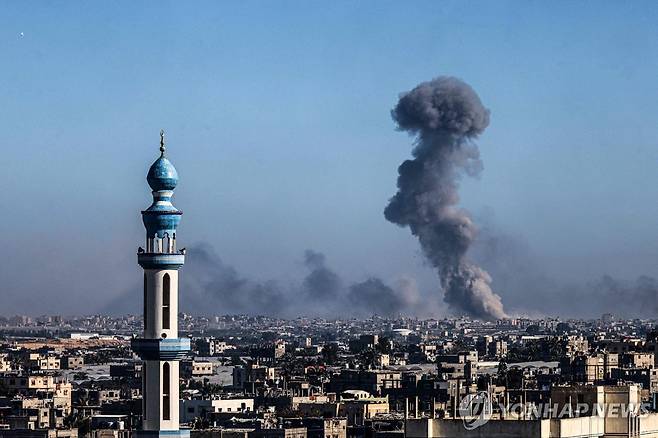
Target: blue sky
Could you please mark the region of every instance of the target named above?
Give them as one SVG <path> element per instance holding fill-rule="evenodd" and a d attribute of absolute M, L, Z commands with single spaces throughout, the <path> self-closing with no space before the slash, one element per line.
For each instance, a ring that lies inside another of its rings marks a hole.
<path fill-rule="evenodd" d="M 586 282 L 605 274 L 625 279 L 658 274 L 658 86 L 658 4 L 652 2 L 577 1 L 441 2 L 253 2 L 50 2 L 5 2 L 0 15 L 0 143 L 4 249 L 0 261 L 4 313 L 90 312 L 139 283 L 135 252 L 144 236 L 139 211 L 150 204 L 145 172 L 157 155 L 159 129 L 166 129 L 169 155 L 182 177 L 174 201 L 185 213 L 179 235 L 186 243 L 209 242 L 225 261 L 252 278 L 292 283 L 303 277 L 302 254 L 307 247 L 324 252 L 333 268 L 352 282 L 376 275 L 392 282 L 403 274 L 416 278 L 426 297 L 440 302 L 434 273 L 425 265 L 411 234 L 385 221 L 382 210 L 395 190 L 396 167 L 411 153 L 411 138 L 395 130 L 389 113 L 399 93 L 439 75 L 456 75 L 472 85 L 491 112 L 491 124 L 479 140 L 485 170 L 479 179 L 462 181 L 462 205 L 526 244 L 545 275 L 569 282 Z"/>

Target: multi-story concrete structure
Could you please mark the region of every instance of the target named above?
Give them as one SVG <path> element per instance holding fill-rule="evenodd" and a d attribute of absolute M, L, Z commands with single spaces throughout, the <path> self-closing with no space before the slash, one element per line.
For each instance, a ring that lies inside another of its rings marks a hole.
<path fill-rule="evenodd" d="M 582 417 L 578 418 L 526 420 L 522 421 L 512 420 L 501 420 L 491 421 L 479 427 L 470 430 L 465 428 L 461 419 L 449 419 L 445 420 L 429 419 L 407 419 L 405 429 L 407 438 L 549 438 L 599 438 L 604 437 L 604 422 L 602 418 L 596 417 Z"/>
<path fill-rule="evenodd" d="M 485 336 L 477 340 L 476 345 L 479 357 L 498 359 L 507 355 L 508 349 L 508 345 L 506 341 L 502 339 L 498 339 L 491 336 Z"/>
<path fill-rule="evenodd" d="M 214 413 L 245 413 L 254 411 L 254 398 L 232 398 L 230 399 L 194 400 L 180 400 L 180 418 L 182 422 L 190 422 L 199 417 L 205 417 L 209 414 Z"/>
<path fill-rule="evenodd" d="M 645 352 L 628 352 L 630 353 L 625 353 L 620 356 L 620 366 L 626 368 L 650 368 L 654 367 L 654 354 Z"/>
<path fill-rule="evenodd" d="M 61 368 L 70 370 L 81 369 L 84 367 L 84 356 L 66 355 L 60 359 Z"/>
<path fill-rule="evenodd" d="M 52 393 L 56 396 L 62 396 L 70 398 L 72 386 L 66 379 L 49 375 L 36 374 L 34 375 L 6 375 L 0 376 L 0 383 L 6 388 L 15 391 L 21 394 L 32 395 L 45 392 Z"/>
<path fill-rule="evenodd" d="M 205 338 L 201 339 L 197 342 L 197 346 L 200 356 L 212 356 L 224 354 L 228 350 L 234 349 L 235 347 L 227 343 L 227 342 L 212 338 Z"/>
<path fill-rule="evenodd" d="M 176 248 L 176 232 L 182 213 L 172 205 L 171 199 L 178 180 L 178 174 L 171 162 L 165 157 L 164 134 L 161 130 L 160 156 L 149 169 L 147 181 L 152 190 L 153 202 L 149 208 L 142 212 L 143 222 L 146 229 L 146 249 L 140 248 L 138 252 L 138 263 L 144 269 L 143 279 L 144 329 L 142 338 L 133 339 L 132 348 L 144 362 L 142 373 L 143 387 L 143 413 L 142 430 L 137 432 L 137 436 L 165 436 L 170 437 L 189 436 L 189 430 L 179 430 L 179 360 L 190 351 L 190 339 L 178 337 L 178 271 L 184 264 L 184 251 Z"/>
<path fill-rule="evenodd" d="M 0 372 L 7 372 L 12 370 L 11 362 L 9 358 L 8 354 L 0 354 Z"/>
<path fill-rule="evenodd" d="M 213 362 L 203 361 L 186 360 L 186 361 L 181 362 L 181 375 L 186 378 L 200 377 L 205 376 L 210 376 L 214 374 Z"/>
<path fill-rule="evenodd" d="M 347 390 L 362 390 L 374 395 L 380 395 L 383 389 L 392 388 L 401 388 L 401 380 L 402 372 L 387 370 L 355 370 L 343 369 L 339 374 L 332 377 L 329 387 L 331 392 L 341 393 Z"/>
<path fill-rule="evenodd" d="M 234 389 L 242 389 L 253 390 L 257 387 L 263 386 L 264 383 L 275 380 L 275 368 L 262 365 L 258 365 L 251 363 L 246 366 L 234 366 L 232 373 L 232 380 Z"/>
<path fill-rule="evenodd" d="M 591 355 L 580 355 L 573 358 L 566 356 L 562 359 L 561 364 L 562 374 L 570 378 L 574 382 L 591 384 L 611 379 L 613 374 L 619 367 L 619 355 L 615 353 L 599 353 Z"/>
<path fill-rule="evenodd" d="M 438 355 L 436 359 L 438 374 L 447 380 L 460 380 L 469 383 L 474 381 L 477 375 L 478 359 L 477 351 L 471 351 L 467 352 L 461 352 L 457 354 L 448 354 Z"/>
<path fill-rule="evenodd" d="M 364 426 L 364 420 L 372 418 L 379 414 L 389 414 L 389 402 L 387 397 L 374 397 L 364 391 L 356 390 L 349 390 L 342 393 L 338 409 L 338 415 L 347 418 L 347 424 L 350 426 Z"/>
<path fill-rule="evenodd" d="M 640 437 L 653 438 L 658 437 L 658 414 L 652 413 L 637 416 L 631 408 L 637 407 L 640 400 L 640 394 L 638 386 L 600 386 L 586 385 L 582 386 L 554 388 L 552 392 L 552 406 L 555 410 L 550 418 L 516 419 L 493 419 L 474 426 L 467 427 L 463 419 L 407 419 L 406 424 L 406 436 L 410 438 L 534 438 L 601 438 Z M 622 408 L 627 406 L 629 414 L 624 416 L 622 409 L 616 410 L 612 407 Z"/>
<path fill-rule="evenodd" d="M 61 369 L 60 359 L 58 357 L 51 355 L 42 355 L 38 353 L 29 353 L 29 365 L 32 370 L 40 370 L 44 371 L 49 370 L 57 370 Z"/>

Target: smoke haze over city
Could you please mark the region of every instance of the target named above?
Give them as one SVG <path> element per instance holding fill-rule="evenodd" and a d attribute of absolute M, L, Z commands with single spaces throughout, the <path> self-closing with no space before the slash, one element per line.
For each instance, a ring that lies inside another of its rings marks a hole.
<path fill-rule="evenodd" d="M 516 3 L 514 7 L 484 2 L 472 8 L 460 2 L 419 2 L 416 6 L 332 4 L 322 11 L 300 2 L 263 7 L 253 3 L 188 5 L 166 1 L 160 5 L 106 4 L 6 4 L 0 17 L 0 48 L 6 61 L 0 71 L 0 133 L 2 204 L 1 315 L 121 313 L 139 310 L 142 280 L 135 253 L 145 239 L 139 212 L 151 203 L 145 173 L 158 151 L 158 130 L 167 129 L 167 150 L 181 177 L 173 202 L 184 212 L 179 247 L 187 247 L 188 261 L 181 273 L 181 311 L 203 314 L 247 313 L 294 317 L 301 314 L 332 317 L 468 315 L 484 319 L 521 315 L 598 316 L 609 311 L 627 317 L 651 316 L 658 311 L 658 133 L 655 115 L 658 38 L 656 4 L 620 11 L 616 4 Z"/>

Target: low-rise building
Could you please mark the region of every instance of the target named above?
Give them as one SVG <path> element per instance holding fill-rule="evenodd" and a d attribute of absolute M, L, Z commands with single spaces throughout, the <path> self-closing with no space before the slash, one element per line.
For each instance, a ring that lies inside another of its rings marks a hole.
<path fill-rule="evenodd" d="M 370 419 L 380 414 L 389 414 L 389 402 L 387 397 L 374 397 L 362 391 L 346 391 L 342 393 L 338 409 L 338 416 L 346 418 L 348 426 L 363 426 L 366 419 Z"/>
<path fill-rule="evenodd" d="M 84 366 L 84 357 L 76 355 L 66 355 L 61 357 L 60 364 L 63 369 L 76 370 L 81 370 Z"/>
<path fill-rule="evenodd" d="M 250 398 L 235 398 L 231 399 L 197 400 L 180 400 L 179 406 L 180 408 L 180 421 L 186 423 L 192 422 L 195 418 L 205 418 L 208 414 L 215 413 L 245 413 L 254 411 L 254 400 Z"/>
<path fill-rule="evenodd" d="M 195 361 L 187 360 L 185 361 L 181 361 L 180 368 L 181 366 L 181 376 L 185 378 L 189 378 L 206 376 L 210 376 L 214 374 L 213 362 L 203 361 Z"/>

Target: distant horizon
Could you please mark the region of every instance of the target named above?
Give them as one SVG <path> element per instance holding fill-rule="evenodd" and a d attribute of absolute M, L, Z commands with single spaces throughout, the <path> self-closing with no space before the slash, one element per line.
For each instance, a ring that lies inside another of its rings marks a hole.
<path fill-rule="evenodd" d="M 294 317 L 286 317 L 266 315 L 232 314 L 215 314 L 209 315 L 193 314 L 182 312 L 178 315 L 187 315 L 196 318 L 235 318 L 233 317 L 258 319 L 262 318 L 286 321 L 301 319 L 335 321 L 362 321 L 376 319 L 393 321 L 394 320 L 441 321 L 450 320 L 467 320 L 493 324 L 503 321 L 521 320 L 538 321 L 546 320 L 579 321 L 597 320 L 612 316 L 613 320 L 624 321 L 640 320 L 644 321 L 658 321 L 658 316 L 655 318 L 626 318 L 612 314 L 603 314 L 598 317 L 579 317 L 541 316 L 511 316 L 495 320 L 484 320 L 466 316 L 423 317 L 402 315 L 400 316 L 389 316 L 373 315 L 365 317 L 337 317 L 306 316 L 302 315 Z M 51 318 L 55 317 L 68 318 L 87 318 L 99 316 L 116 319 L 126 317 L 133 317 L 140 318 L 143 316 L 139 313 L 131 314 L 106 314 L 92 313 L 89 314 L 0 314 L 0 318 L 8 319 L 26 317 L 33 319 L 37 319 L 42 317 Z"/>

